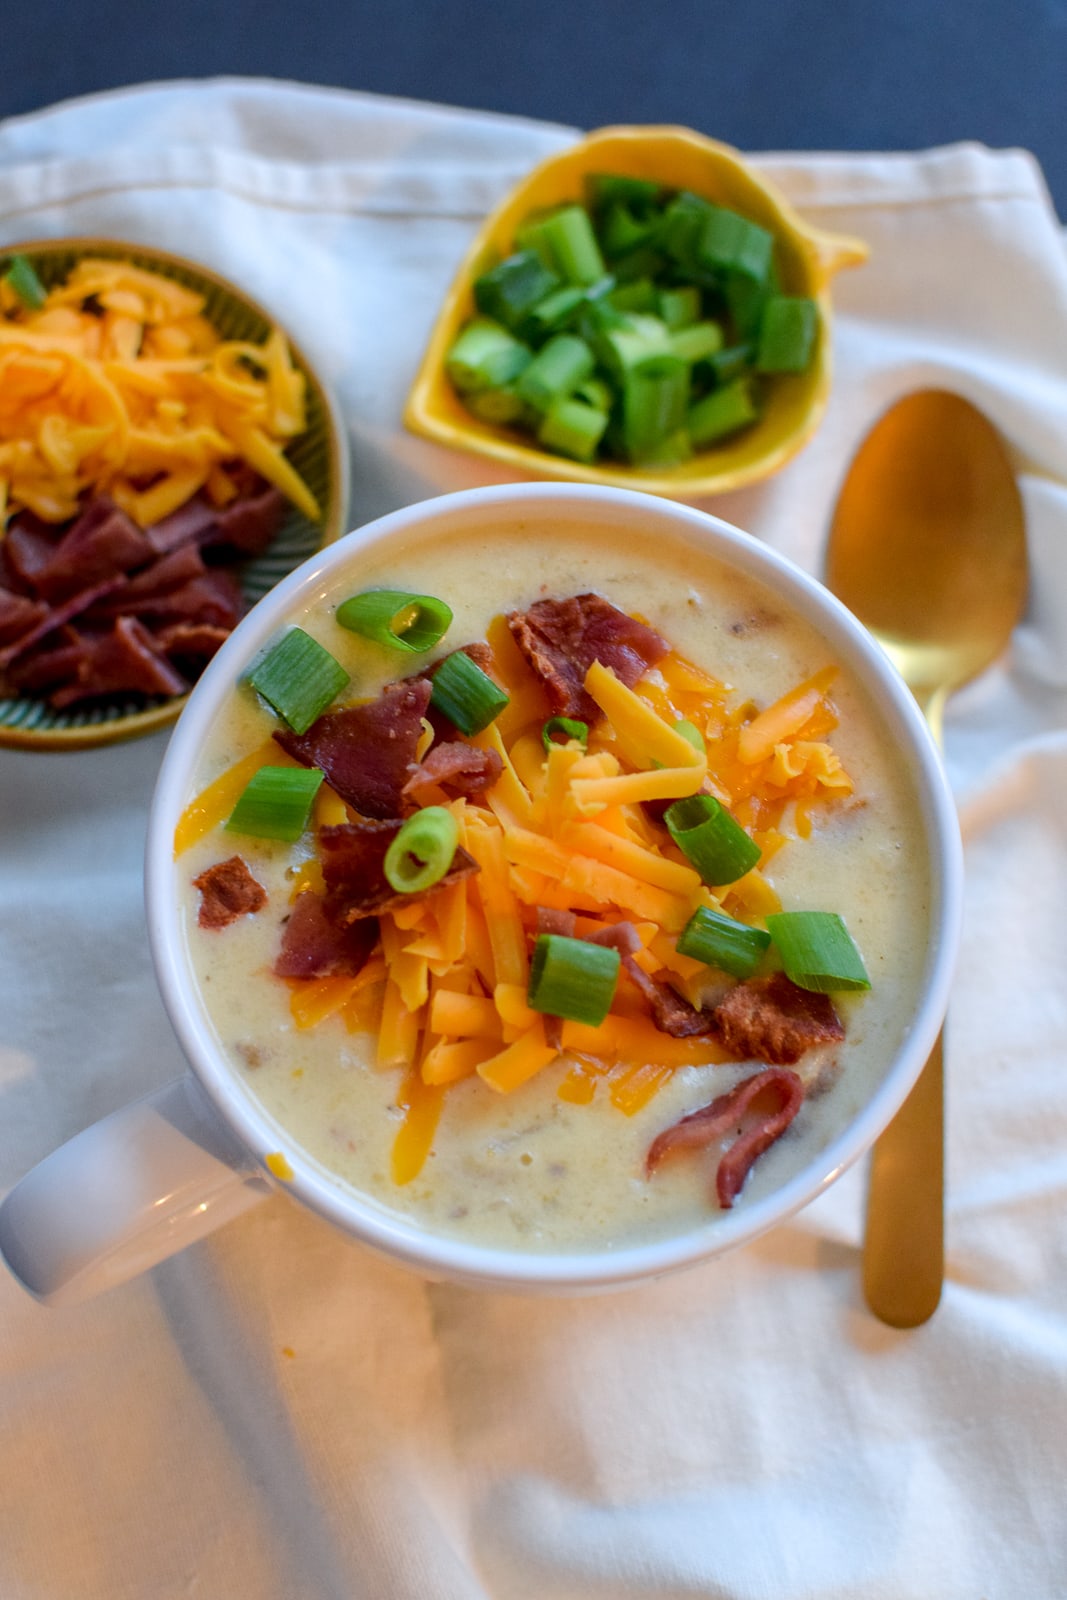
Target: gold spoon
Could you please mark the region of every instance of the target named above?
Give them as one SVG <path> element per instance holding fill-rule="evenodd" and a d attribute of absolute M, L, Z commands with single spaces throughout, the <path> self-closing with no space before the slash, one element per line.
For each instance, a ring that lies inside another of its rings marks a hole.
<path fill-rule="evenodd" d="M 1025 527 L 1020 495 L 1003 442 L 988 420 L 963 398 L 944 390 L 913 392 L 889 409 L 866 438 L 851 465 L 835 509 L 827 554 L 826 582 L 882 645 L 916 697 L 936 740 L 941 744 L 943 711 L 948 695 L 980 673 L 1002 653 L 1024 606 L 1027 584 Z M 874 1147 L 870 1170 L 863 1263 L 863 1292 L 874 1315 L 894 1327 L 907 1328 L 926 1322 L 938 1305 L 943 1281 L 944 1156 L 942 1040 L 940 1036 L 912 1092 Z"/>

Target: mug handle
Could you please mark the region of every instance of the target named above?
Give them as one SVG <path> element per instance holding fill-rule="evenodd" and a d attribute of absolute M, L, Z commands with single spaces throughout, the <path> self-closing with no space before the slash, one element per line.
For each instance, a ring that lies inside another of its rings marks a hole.
<path fill-rule="evenodd" d="M 275 1189 L 251 1156 L 226 1128 L 194 1078 L 189 1073 L 85 1129 L 40 1162 L 8 1194 L 0 1205 L 0 1256 L 30 1293 L 47 1305 L 74 1304 L 133 1277 L 197 1241 L 266 1198 Z"/>

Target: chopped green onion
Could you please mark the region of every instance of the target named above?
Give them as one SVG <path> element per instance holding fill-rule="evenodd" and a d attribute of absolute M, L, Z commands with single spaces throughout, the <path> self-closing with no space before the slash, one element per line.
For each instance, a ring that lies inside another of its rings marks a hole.
<path fill-rule="evenodd" d="M 226 826 L 227 830 L 255 836 L 292 842 L 298 839 L 306 828 L 312 804 L 325 775 L 319 769 L 264 766 L 255 773 L 238 800 Z"/>
<path fill-rule="evenodd" d="M 696 246 L 708 216 L 712 209 L 710 203 L 689 191 L 682 191 L 674 197 L 663 213 L 659 242 L 668 255 L 683 269 L 691 269 L 696 262 Z"/>
<path fill-rule="evenodd" d="M 608 426 L 609 414 L 580 400 L 564 398 L 556 400 L 545 413 L 538 427 L 537 434 L 539 441 L 554 451 L 581 461 L 593 460 L 596 449 Z"/>
<path fill-rule="evenodd" d="M 623 391 L 623 439 L 628 458 L 637 462 L 648 459 L 664 441 L 684 425 L 689 397 L 689 367 L 684 360 L 674 355 L 652 356 L 632 367 L 625 375 Z"/>
<path fill-rule="evenodd" d="M 772 914 L 766 918 L 768 929 L 779 951 L 786 974 L 801 988 L 818 992 L 870 989 L 871 983 L 861 956 L 840 916 L 834 912 L 808 911 Z"/>
<path fill-rule="evenodd" d="M 509 696 L 461 649 L 443 659 L 432 679 L 431 705 L 445 716 L 465 735 L 470 736 L 481 731 L 495 719 L 509 702 Z"/>
<path fill-rule="evenodd" d="M 509 385 L 464 395 L 464 404 L 472 414 L 489 423 L 499 425 L 509 425 L 530 421 L 532 413 L 531 409 Z"/>
<path fill-rule="evenodd" d="M 814 301 L 806 297 L 777 295 L 767 300 L 760 323 L 756 367 L 761 373 L 802 372 L 809 365 L 818 327 L 818 310 Z"/>
<path fill-rule="evenodd" d="M 542 934 L 536 939 L 532 958 L 527 1003 L 535 1011 L 599 1027 L 609 1011 L 614 995 L 621 963 L 619 951 L 611 947 L 556 934 Z"/>
<path fill-rule="evenodd" d="M 743 979 L 753 974 L 771 941 L 771 934 L 761 929 L 753 927 L 705 907 L 698 907 L 677 941 L 677 952 Z"/>
<path fill-rule="evenodd" d="M 672 189 L 647 179 L 607 173 L 588 176 L 583 199 L 532 211 L 515 225 L 511 255 L 480 275 L 473 284 L 476 337 L 470 345 L 456 338 L 445 362 L 454 388 L 471 414 L 493 427 L 514 428 L 546 449 L 581 462 L 613 460 L 669 471 L 758 421 L 776 376 L 807 369 L 818 347 L 819 311 L 815 301 L 782 292 L 774 233 L 752 218 L 687 190 Z"/>
<path fill-rule="evenodd" d="M 588 725 L 583 721 L 558 716 L 548 719 L 544 724 L 542 730 L 542 742 L 547 752 L 556 741 L 554 736 L 561 733 L 564 737 L 563 742 L 574 740 L 580 743 L 584 749 L 587 745 L 589 732 Z"/>
<path fill-rule="evenodd" d="M 544 219 L 540 229 L 540 238 L 548 243 L 560 272 L 567 281 L 579 285 L 593 284 L 605 274 L 605 263 L 588 212 L 579 203 L 562 207 Z"/>
<path fill-rule="evenodd" d="M 620 311 L 659 314 L 659 297 L 651 276 L 642 276 L 620 285 L 611 291 L 610 298 L 612 305 Z"/>
<path fill-rule="evenodd" d="M 733 211 L 712 205 L 704 219 L 702 229 L 695 246 L 697 258 L 701 263 L 713 269 L 743 276 L 761 284 L 766 283 L 771 267 L 774 239 L 770 232 Z"/>
<path fill-rule="evenodd" d="M 348 673 L 332 654 L 302 629 L 294 626 L 255 664 L 248 677 L 249 683 L 299 735 L 304 733 L 350 681 Z"/>
<path fill-rule="evenodd" d="M 468 323 L 452 344 L 445 359 L 446 372 L 457 389 L 464 395 L 495 389 L 509 383 L 519 375 L 532 359 L 532 353 L 504 327 L 487 317 L 479 317 Z"/>
<path fill-rule="evenodd" d="M 710 320 L 691 324 L 673 331 L 671 335 L 671 347 L 673 352 L 691 364 L 704 360 L 720 352 L 724 342 L 723 330 L 719 323 Z"/>
<path fill-rule="evenodd" d="M 650 244 L 635 248 L 626 254 L 615 258 L 611 263 L 613 276 L 618 283 L 622 284 L 644 276 L 658 277 L 668 268 L 669 264 L 661 252 Z"/>
<path fill-rule="evenodd" d="M 437 597 L 383 589 L 363 592 L 344 601 L 337 609 L 336 618 L 343 627 L 388 647 L 411 652 L 426 651 L 438 643 L 452 622 L 453 614 L 449 606 Z"/>
<path fill-rule="evenodd" d="M 573 392 L 572 399 L 583 401 L 597 411 L 610 412 L 614 397 L 611 388 L 602 378 L 592 377 L 579 385 Z"/>
<path fill-rule="evenodd" d="M 641 458 L 643 465 L 659 467 L 669 467 L 691 459 L 693 454 L 692 444 L 687 429 L 683 425 L 665 436 Z"/>
<path fill-rule="evenodd" d="M 615 274 L 606 272 L 601 278 L 584 287 L 583 293 L 588 303 L 595 304 L 602 301 L 606 301 L 617 285 Z"/>
<path fill-rule="evenodd" d="M 606 366 L 610 365 L 606 358 L 607 347 L 603 337 L 611 331 L 628 327 L 630 323 L 630 314 L 622 312 L 613 306 L 610 295 L 590 299 L 587 294 L 586 303 L 578 314 L 575 329 L 593 349 L 598 361 Z"/>
<path fill-rule="evenodd" d="M 738 339 L 751 340 L 757 337 L 761 319 L 768 297 L 768 290 L 765 284 L 741 274 L 728 275 L 725 285 L 725 299 Z"/>
<path fill-rule="evenodd" d="M 672 331 L 691 325 L 699 320 L 701 311 L 701 294 L 699 288 L 694 285 L 684 285 L 660 290 L 658 294 L 658 312 L 662 319 Z"/>
<path fill-rule="evenodd" d="M 28 258 L 23 255 L 15 255 L 10 260 L 10 264 L 3 278 L 22 302 L 28 310 L 39 310 L 46 303 L 47 293 L 36 271 Z"/>
<path fill-rule="evenodd" d="M 561 286 L 559 277 L 545 265 L 538 254 L 531 250 L 524 250 L 507 258 L 475 280 L 472 288 L 476 306 L 484 315 L 515 331 L 535 304 L 551 291 Z"/>
<path fill-rule="evenodd" d="M 594 346 L 603 365 L 617 377 L 622 377 L 635 366 L 651 358 L 672 355 L 669 331 L 661 318 L 645 313 L 617 313 L 609 306 L 604 308 L 603 325 L 598 331 Z"/>
<path fill-rule="evenodd" d="M 672 838 L 709 886 L 733 883 L 756 865 L 762 855 L 759 847 L 718 800 L 708 794 L 699 794 L 673 803 L 665 812 L 665 821 Z"/>
<path fill-rule="evenodd" d="M 636 215 L 632 208 L 624 204 L 614 204 L 608 208 L 601 218 L 599 230 L 599 240 L 605 254 L 614 265 L 622 257 L 641 249 L 655 236 L 656 226 L 654 218 L 643 218 Z"/>
<path fill-rule="evenodd" d="M 559 333 L 548 340 L 521 374 L 515 385 L 516 394 L 540 411 L 547 411 L 555 401 L 567 396 L 575 387 L 593 374 L 595 359 L 592 351 L 584 340 L 572 334 Z"/>
<path fill-rule="evenodd" d="M 741 343 L 729 346 L 707 357 L 704 364 L 717 385 L 724 385 L 749 370 L 755 357 L 755 346 L 751 343 Z"/>
<path fill-rule="evenodd" d="M 587 292 L 582 286 L 566 285 L 548 294 L 533 306 L 521 325 L 520 331 L 523 338 L 537 344 L 547 337 L 564 330 L 585 302 Z"/>
<path fill-rule="evenodd" d="M 728 384 L 711 392 L 689 409 L 686 421 L 690 437 L 694 445 L 699 448 L 726 436 L 752 423 L 759 415 L 752 397 L 750 381 L 744 377 L 738 377 Z"/>
<path fill-rule="evenodd" d="M 586 191 L 593 209 L 598 211 L 615 204 L 624 205 L 640 213 L 646 213 L 658 204 L 661 194 L 661 187 L 656 181 L 615 174 L 590 174 L 586 180 Z"/>
<path fill-rule="evenodd" d="M 459 830 L 455 815 L 445 807 L 430 806 L 422 809 L 404 822 L 389 845 L 384 858 L 383 871 L 390 886 L 399 893 L 414 894 L 431 887 L 442 879 L 451 867 L 458 842 Z"/>
<path fill-rule="evenodd" d="M 514 235 L 514 250 L 519 253 L 532 252 L 538 256 L 545 267 L 555 275 L 555 262 L 551 246 L 544 234 L 544 223 L 552 211 L 545 209 L 541 209 L 527 216 L 519 224 Z"/>

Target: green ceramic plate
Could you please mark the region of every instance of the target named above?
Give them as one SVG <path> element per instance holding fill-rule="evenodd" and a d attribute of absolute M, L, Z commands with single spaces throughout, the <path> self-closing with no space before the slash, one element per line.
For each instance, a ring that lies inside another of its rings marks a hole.
<path fill-rule="evenodd" d="M 306 377 L 308 427 L 287 449 L 287 455 L 323 507 L 322 523 L 314 523 L 292 506 L 268 552 L 245 563 L 239 575 L 247 602 L 252 605 L 291 570 L 348 529 L 349 463 L 345 430 L 334 401 L 292 338 L 288 339 L 293 361 Z M 231 283 L 199 264 L 175 255 L 113 240 L 77 238 L 12 244 L 0 250 L 0 260 L 17 253 L 28 257 L 46 288 L 64 279 L 83 255 L 126 259 L 140 268 L 155 271 L 206 297 L 205 314 L 223 338 L 260 342 L 276 319 Z M 144 735 L 175 721 L 185 703 L 185 696 L 145 700 L 145 696 L 116 697 L 106 704 L 55 711 L 41 698 L 0 696 L 0 745 L 53 751 L 83 749 Z"/>

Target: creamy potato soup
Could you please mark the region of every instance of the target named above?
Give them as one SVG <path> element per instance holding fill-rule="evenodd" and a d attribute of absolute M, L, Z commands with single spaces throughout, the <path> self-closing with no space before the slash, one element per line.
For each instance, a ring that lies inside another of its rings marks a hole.
<path fill-rule="evenodd" d="M 472 1069 L 441 1087 L 423 1085 L 419 1065 L 438 1038 L 428 1026 L 434 996 L 449 979 L 427 971 L 424 1006 L 410 1011 L 402 1059 L 381 1060 L 382 951 L 437 950 L 443 930 L 408 907 L 383 915 L 376 980 L 330 991 L 327 979 L 282 979 L 273 972 L 298 892 L 316 884 L 315 824 L 352 815 L 320 790 L 308 830 L 293 844 L 225 829 L 235 795 L 225 800 L 223 816 L 175 857 L 188 952 L 212 1027 L 245 1090 L 276 1125 L 280 1156 L 297 1146 L 334 1181 L 438 1234 L 533 1252 L 616 1249 L 692 1229 L 717 1213 L 716 1166 L 729 1135 L 707 1149 L 677 1153 L 648 1175 L 645 1157 L 658 1134 L 763 1067 L 762 1060 L 731 1061 L 713 1037 L 656 1037 L 638 988 L 621 976 L 613 1003 L 615 1046 L 598 1057 L 584 1034 L 506 1093 Z M 792 1124 L 754 1164 L 735 1203 L 741 1208 L 783 1184 L 841 1131 L 870 1097 L 908 1030 L 922 979 L 931 911 L 923 833 L 911 777 L 900 770 L 877 710 L 842 668 L 819 693 L 817 714 L 777 742 L 774 792 L 738 795 L 738 765 L 716 759 L 741 727 L 835 664 L 824 641 L 766 589 L 707 556 L 655 539 L 568 526 L 525 540 L 521 523 L 466 539 L 371 549 L 305 613 L 291 619 L 324 645 L 352 677 L 331 709 L 367 699 L 461 646 L 493 636 L 492 620 L 541 600 L 595 593 L 663 635 L 671 651 L 632 691 L 672 722 L 682 716 L 707 737 L 708 777 L 764 851 L 756 871 L 716 896 L 725 912 L 756 927 L 775 909 L 839 912 L 865 964 L 871 988 L 829 996 L 845 1038 L 812 1048 L 793 1065 L 807 1092 Z M 455 615 L 441 643 L 424 655 L 401 655 L 338 626 L 334 609 L 350 595 L 378 587 L 439 596 Z M 645 972 L 696 1008 L 715 1005 L 737 980 L 674 954 L 678 928 L 656 931 L 645 911 L 576 895 L 579 937 L 600 920 L 637 926 Z M 261 749 L 283 723 L 245 683 L 236 689 L 202 753 L 190 800 Z M 484 952 L 485 909 L 476 872 L 460 886 L 484 945 L 466 961 L 469 995 L 491 1019 L 480 1054 L 492 1058 L 531 1023 L 517 997 L 493 1034 L 491 954 Z M 194 880 L 236 854 L 265 894 L 265 904 L 219 927 L 201 927 L 202 895 Z M 679 865 L 686 860 L 646 807 L 635 805 L 630 835 Z M 521 749 L 509 729 L 515 771 L 534 789 L 541 718 Z M 492 789 L 464 800 L 438 795 L 437 803 L 494 820 Z M 326 1014 L 309 1025 L 309 1000 L 317 995 Z M 615 829 L 627 834 L 624 804 L 615 806 Z M 597 827 L 596 812 L 576 820 Z"/>

